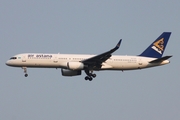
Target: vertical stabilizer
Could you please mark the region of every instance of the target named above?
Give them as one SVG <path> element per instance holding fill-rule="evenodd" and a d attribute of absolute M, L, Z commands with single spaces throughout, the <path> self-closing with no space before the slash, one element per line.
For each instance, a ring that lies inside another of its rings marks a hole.
<path fill-rule="evenodd" d="M 161 58 L 164 52 L 170 36 L 171 34 L 171 32 L 163 32 L 149 47 L 141 54 L 139 56 L 149 57 L 156 58 Z"/>

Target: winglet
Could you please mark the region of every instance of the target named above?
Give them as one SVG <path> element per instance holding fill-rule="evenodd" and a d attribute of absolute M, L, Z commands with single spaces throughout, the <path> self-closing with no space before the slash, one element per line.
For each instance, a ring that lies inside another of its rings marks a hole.
<path fill-rule="evenodd" d="M 120 39 L 115 48 L 116 49 L 118 49 L 120 46 L 122 39 Z"/>

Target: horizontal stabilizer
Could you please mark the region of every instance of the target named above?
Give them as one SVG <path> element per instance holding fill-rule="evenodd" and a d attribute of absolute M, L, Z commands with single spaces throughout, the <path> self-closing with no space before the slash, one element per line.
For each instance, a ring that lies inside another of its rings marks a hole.
<path fill-rule="evenodd" d="M 153 60 L 148 63 L 158 63 L 168 59 L 173 56 L 164 56 L 164 57 Z"/>

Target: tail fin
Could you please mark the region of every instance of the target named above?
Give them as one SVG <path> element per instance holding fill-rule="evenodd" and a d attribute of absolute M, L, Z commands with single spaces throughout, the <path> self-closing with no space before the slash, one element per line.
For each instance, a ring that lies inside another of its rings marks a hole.
<path fill-rule="evenodd" d="M 164 52 L 170 36 L 171 34 L 171 32 L 163 32 L 149 47 L 141 54 L 139 56 L 151 57 L 156 58 L 161 58 Z"/>

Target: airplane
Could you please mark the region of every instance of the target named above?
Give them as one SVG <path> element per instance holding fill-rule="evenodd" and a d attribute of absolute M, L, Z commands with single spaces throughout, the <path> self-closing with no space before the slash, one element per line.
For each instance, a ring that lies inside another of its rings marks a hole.
<path fill-rule="evenodd" d="M 168 59 L 173 56 L 166 56 L 162 57 L 171 34 L 171 32 L 163 32 L 148 48 L 139 55 L 134 56 L 130 56 L 124 55 L 125 56 L 116 55 L 112 55 L 112 53 L 119 49 L 122 39 L 120 39 L 116 46 L 108 51 L 98 55 L 73 54 L 63 54 L 57 53 L 59 54 L 39 53 L 29 53 L 19 54 L 12 57 L 6 62 L 6 65 L 14 67 L 20 67 L 24 70 L 25 76 L 26 77 L 28 76 L 27 72 L 27 68 L 61 68 L 61 72 L 62 76 L 76 76 L 81 75 L 83 70 L 86 74 L 85 79 L 86 80 L 92 81 L 96 76 L 97 75 L 93 73 L 93 71 L 112 70 L 119 70 L 123 71 L 128 70 L 134 70 L 147 68 L 159 66 L 164 65 L 170 63 Z"/>

